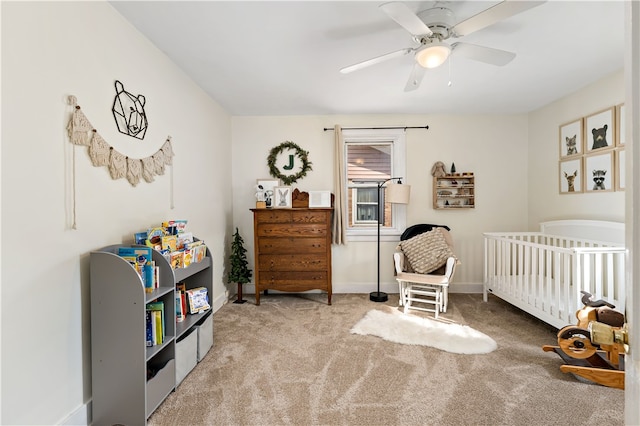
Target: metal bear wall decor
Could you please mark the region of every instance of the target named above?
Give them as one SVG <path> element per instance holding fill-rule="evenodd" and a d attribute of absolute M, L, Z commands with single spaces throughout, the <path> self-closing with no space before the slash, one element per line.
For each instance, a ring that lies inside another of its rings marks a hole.
<path fill-rule="evenodd" d="M 148 123 L 144 107 L 146 101 L 143 95 L 135 96 L 124 90 L 124 86 L 120 81 L 116 80 L 115 84 L 116 92 L 112 109 L 113 114 L 119 131 L 124 134 L 134 137 L 141 140 L 144 139 L 145 134 L 148 127 Z"/>

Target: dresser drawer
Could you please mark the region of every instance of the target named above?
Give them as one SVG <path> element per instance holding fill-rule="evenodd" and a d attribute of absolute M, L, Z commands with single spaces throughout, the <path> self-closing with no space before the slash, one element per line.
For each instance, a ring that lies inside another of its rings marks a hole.
<path fill-rule="evenodd" d="M 292 222 L 292 211 L 287 209 L 261 209 L 255 211 L 255 219 L 260 223 L 285 223 Z"/>
<path fill-rule="evenodd" d="M 263 271 L 308 271 L 327 270 L 328 266 L 328 261 L 326 256 L 322 256 L 306 254 L 274 254 L 272 255 L 260 255 L 258 261 L 258 267 L 261 275 Z"/>
<path fill-rule="evenodd" d="M 327 223 L 330 216 L 330 212 L 324 211 L 319 211 L 308 210 L 304 211 L 292 211 L 292 221 L 295 223 Z"/>
<path fill-rule="evenodd" d="M 305 291 L 311 289 L 327 289 L 328 281 L 328 276 L 326 271 L 308 271 L 306 272 L 265 272 L 260 275 L 260 288 L 267 289 L 271 288 L 286 291 Z"/>
<path fill-rule="evenodd" d="M 259 255 L 268 254 L 288 254 L 311 253 L 316 254 L 321 253 L 325 253 L 327 249 L 327 243 L 326 238 L 302 238 L 284 237 L 280 238 L 274 237 L 265 237 L 259 239 L 258 244 Z"/>
<path fill-rule="evenodd" d="M 302 224 L 295 224 L 259 223 L 257 226 L 257 236 L 261 238 L 264 237 L 326 237 L 328 232 L 327 226 L 323 224 L 306 223 Z"/>

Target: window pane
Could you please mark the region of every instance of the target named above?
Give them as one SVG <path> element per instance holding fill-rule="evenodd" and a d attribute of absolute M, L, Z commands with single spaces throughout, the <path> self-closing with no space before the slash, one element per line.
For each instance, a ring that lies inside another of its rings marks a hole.
<path fill-rule="evenodd" d="M 347 179 L 351 182 L 357 181 L 362 182 L 368 181 L 369 182 L 382 181 L 391 178 L 391 153 L 392 147 L 391 143 L 381 144 L 347 144 L 346 148 L 348 168 L 347 173 Z"/>
<path fill-rule="evenodd" d="M 357 203 L 370 203 L 377 204 L 377 187 L 375 188 L 358 188 L 357 193 Z"/>

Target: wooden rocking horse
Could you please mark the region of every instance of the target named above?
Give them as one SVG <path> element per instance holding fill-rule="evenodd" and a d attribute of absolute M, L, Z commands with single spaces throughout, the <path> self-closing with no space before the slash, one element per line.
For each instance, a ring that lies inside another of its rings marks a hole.
<path fill-rule="evenodd" d="M 624 371 L 624 359 L 625 347 L 628 343 L 628 335 L 623 314 L 614 310 L 614 306 L 603 300 L 592 301 L 592 295 L 582 290 L 584 307 L 575 313 L 578 320 L 577 326 L 565 326 L 557 332 L 558 346 L 545 345 L 541 348 L 546 352 L 555 351 L 566 363 L 559 368 L 563 373 L 571 373 L 593 382 L 610 387 L 624 389 L 625 376 Z"/>

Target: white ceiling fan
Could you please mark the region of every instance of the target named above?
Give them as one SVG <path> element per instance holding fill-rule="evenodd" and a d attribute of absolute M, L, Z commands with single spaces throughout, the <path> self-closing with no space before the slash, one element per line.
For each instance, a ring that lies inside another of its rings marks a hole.
<path fill-rule="evenodd" d="M 411 91 L 419 88 L 427 68 L 435 68 L 443 64 L 452 52 L 474 60 L 497 66 L 504 66 L 516 57 L 515 53 L 483 46 L 463 42 L 445 43 L 446 39 L 463 37 L 546 2 L 544 1 L 504 1 L 459 23 L 455 23 L 455 17 L 452 11 L 443 7 L 435 7 L 416 14 L 403 3 L 399 2 L 393 2 L 385 3 L 379 6 L 381 10 L 411 34 L 414 41 L 418 46 L 405 48 L 357 63 L 341 69 L 341 73 L 348 73 L 392 59 L 413 53 L 415 60 L 409 79 L 405 87 L 405 91 Z"/>

